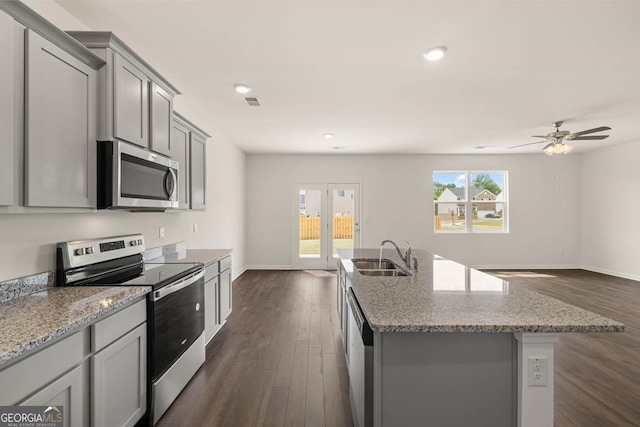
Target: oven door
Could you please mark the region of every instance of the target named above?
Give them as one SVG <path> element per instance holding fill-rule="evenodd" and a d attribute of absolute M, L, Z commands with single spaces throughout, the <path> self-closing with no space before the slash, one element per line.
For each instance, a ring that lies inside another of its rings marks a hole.
<path fill-rule="evenodd" d="M 151 295 L 152 337 L 152 358 L 151 381 L 155 380 L 168 370 L 172 365 L 197 339 L 204 332 L 204 270 L 154 291 Z"/>
<path fill-rule="evenodd" d="M 176 161 L 169 158 L 132 145 L 121 141 L 105 141 L 99 143 L 103 146 L 99 149 L 98 181 L 99 189 L 105 192 L 106 196 L 105 206 L 98 206 L 113 209 L 121 208 L 128 209 L 165 209 L 178 207 L 178 173 L 179 165 Z"/>

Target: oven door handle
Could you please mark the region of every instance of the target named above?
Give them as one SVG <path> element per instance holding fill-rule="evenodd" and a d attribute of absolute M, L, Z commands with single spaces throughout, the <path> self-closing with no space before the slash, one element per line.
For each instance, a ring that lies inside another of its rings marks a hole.
<path fill-rule="evenodd" d="M 158 301 L 166 296 L 178 291 L 194 283 L 203 278 L 205 275 L 204 270 L 193 274 L 153 292 L 151 296 L 151 301 Z"/>

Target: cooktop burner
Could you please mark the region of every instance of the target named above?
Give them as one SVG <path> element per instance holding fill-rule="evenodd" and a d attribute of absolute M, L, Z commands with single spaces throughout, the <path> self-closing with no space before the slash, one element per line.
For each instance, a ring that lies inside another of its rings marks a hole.
<path fill-rule="evenodd" d="M 129 286 L 153 286 L 153 290 L 162 287 L 171 282 L 186 276 L 194 272 L 200 271 L 203 267 L 203 263 L 183 263 L 161 264 L 156 264 L 144 263 L 144 270 L 140 276 L 134 278 L 119 284 Z"/>

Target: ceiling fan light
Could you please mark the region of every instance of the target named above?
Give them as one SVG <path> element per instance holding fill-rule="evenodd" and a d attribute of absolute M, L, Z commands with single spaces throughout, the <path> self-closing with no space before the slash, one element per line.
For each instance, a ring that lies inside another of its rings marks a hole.
<path fill-rule="evenodd" d="M 553 145 L 553 154 L 564 154 L 565 151 L 564 144 L 560 142 L 558 142 Z"/>
<path fill-rule="evenodd" d="M 549 143 L 543 148 L 543 152 L 548 155 L 550 156 L 553 155 L 554 149 L 554 145 L 553 143 Z"/>
<path fill-rule="evenodd" d="M 564 147 L 563 154 L 567 154 L 571 152 L 572 151 L 574 147 L 571 145 L 567 144 L 563 144 Z"/>

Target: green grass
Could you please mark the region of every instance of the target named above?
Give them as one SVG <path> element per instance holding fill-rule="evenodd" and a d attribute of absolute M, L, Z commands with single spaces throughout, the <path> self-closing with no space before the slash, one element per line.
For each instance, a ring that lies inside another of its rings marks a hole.
<path fill-rule="evenodd" d="M 503 230 L 503 219 L 478 219 L 473 221 L 473 225 L 474 229 L 485 230 Z M 457 220 L 454 226 L 449 222 L 442 221 L 440 231 L 457 232 L 465 232 L 465 225 L 464 220 Z"/>
<path fill-rule="evenodd" d="M 301 240 L 300 243 L 299 254 L 304 255 L 320 255 L 320 240 L 316 239 L 314 240 Z M 348 249 L 353 248 L 353 239 L 334 239 L 334 248 L 337 249 Z M 335 250 L 334 251 L 335 256 Z"/>

